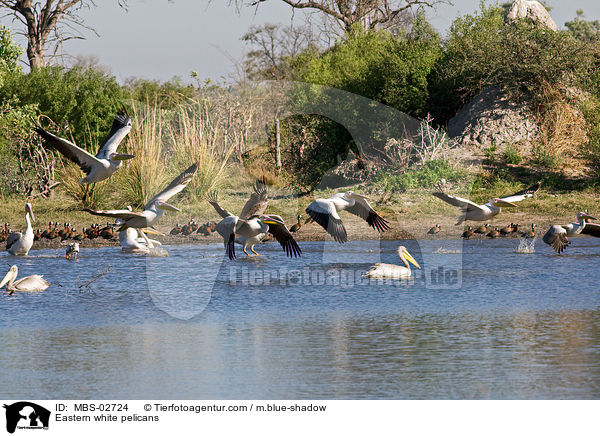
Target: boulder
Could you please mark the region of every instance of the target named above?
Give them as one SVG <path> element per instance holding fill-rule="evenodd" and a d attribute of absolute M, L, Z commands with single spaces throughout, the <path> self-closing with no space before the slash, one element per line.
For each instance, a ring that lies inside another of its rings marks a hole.
<path fill-rule="evenodd" d="M 539 132 L 538 124 L 526 101 L 517 104 L 509 99 L 505 92 L 496 87 L 487 87 L 477 97 L 463 108 L 456 116 L 449 120 L 448 127 L 448 135 L 460 144 L 481 147 L 498 146 L 500 150 L 504 144 L 519 144 L 526 153 Z"/>
<path fill-rule="evenodd" d="M 549 13 L 541 3 L 535 0 L 515 0 L 508 11 L 507 16 L 507 20 L 511 22 L 517 19 L 525 19 L 523 18 L 531 19 L 533 22 L 555 31 L 557 30 L 557 26 Z"/>

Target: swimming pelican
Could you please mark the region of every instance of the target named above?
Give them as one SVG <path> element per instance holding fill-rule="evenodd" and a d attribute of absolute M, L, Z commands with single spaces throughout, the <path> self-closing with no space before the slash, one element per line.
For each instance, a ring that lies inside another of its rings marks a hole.
<path fill-rule="evenodd" d="M 341 219 L 337 212 L 345 210 L 364 219 L 370 227 L 382 232 L 390 228 L 388 221 L 383 218 L 374 211 L 368 202 L 368 198 L 352 191 L 348 191 L 343 193 L 337 193 L 327 199 L 315 199 L 306 209 L 307 214 L 316 222 L 324 228 L 335 240 L 341 244 L 347 242 L 347 232 Z"/>
<path fill-rule="evenodd" d="M 95 183 L 111 177 L 122 165 L 122 161 L 130 159 L 136 156 L 128 154 L 121 154 L 117 153 L 117 148 L 121 142 L 131 130 L 131 119 L 123 110 L 115 116 L 112 127 L 107 137 L 102 144 L 96 156 L 91 155 L 91 154 L 67 140 L 59 137 L 39 127 L 34 129 L 46 142 L 50 146 L 57 150 L 67 158 L 79 166 L 87 176 L 79 180 L 79 184 L 88 183 Z"/>
<path fill-rule="evenodd" d="M 254 192 L 244 206 L 239 217 L 221 208 L 218 204 L 215 192 L 209 194 L 208 200 L 223 219 L 216 225 L 216 231 L 223 237 L 225 246 L 229 259 L 235 259 L 235 242 L 242 243 L 244 254 L 249 255 L 245 249 L 249 248 L 255 255 L 259 254 L 253 249 L 254 245 L 265 239 L 268 233 L 274 236 L 289 257 L 301 256 L 301 249 L 287 228 L 282 218 L 276 215 L 263 215 L 268 203 L 266 185 L 261 181 L 257 181 L 254 188 Z"/>
<path fill-rule="evenodd" d="M 579 212 L 577 215 L 577 222 L 573 222 L 565 225 L 552 225 L 543 237 L 543 240 L 546 244 L 551 245 L 555 252 L 559 255 L 570 243 L 568 237 L 581 234 L 587 225 L 586 219 L 591 219 L 595 220 L 598 219 L 584 212 Z"/>
<path fill-rule="evenodd" d="M 183 190 L 192 179 L 198 169 L 198 164 L 194 163 L 177 177 L 162 191 L 148 202 L 145 206 L 143 212 L 134 212 L 130 209 L 116 210 L 99 210 L 83 209 L 87 212 L 94 215 L 110 217 L 117 219 L 121 219 L 123 222 L 117 231 L 120 232 L 129 228 L 145 228 L 150 227 L 157 223 L 163 215 L 165 210 L 178 211 L 181 210 L 167 203 L 170 198 Z"/>
<path fill-rule="evenodd" d="M 7 291 L 12 295 L 15 291 L 24 292 L 29 292 L 42 291 L 48 288 L 52 284 L 48 282 L 40 275 L 36 275 L 28 276 L 18 280 L 16 280 L 18 273 L 18 267 L 14 264 L 0 283 L 0 288 L 6 285 Z"/>
<path fill-rule="evenodd" d="M 450 195 L 443 192 L 432 192 L 433 195 L 452 205 L 460 208 L 462 213 L 458 218 L 457 226 L 463 222 L 468 220 L 475 221 L 485 221 L 490 219 L 500 213 L 502 207 L 518 207 L 514 203 L 533 196 L 540 189 L 541 181 L 530 187 L 506 197 L 492 199 L 483 205 L 478 205 L 470 200 Z"/>
<path fill-rule="evenodd" d="M 66 259 L 69 260 L 76 260 L 80 249 L 79 243 L 75 242 L 74 243 L 70 243 L 67 247 L 66 254 Z"/>
<path fill-rule="evenodd" d="M 31 204 L 26 202 L 25 209 L 25 218 L 27 226 L 25 232 L 14 232 L 8 235 L 6 242 L 6 250 L 11 254 L 17 256 L 24 256 L 28 254 L 34 242 L 34 233 L 31 222 L 35 220 Z"/>
<path fill-rule="evenodd" d="M 398 254 L 405 266 L 402 266 L 393 264 L 377 263 L 370 268 L 365 275 L 366 277 L 373 278 L 390 278 L 397 279 L 410 277 L 412 273 L 410 267 L 409 262 L 418 268 L 421 269 L 420 265 L 416 261 L 408 252 L 404 246 L 398 246 Z"/>

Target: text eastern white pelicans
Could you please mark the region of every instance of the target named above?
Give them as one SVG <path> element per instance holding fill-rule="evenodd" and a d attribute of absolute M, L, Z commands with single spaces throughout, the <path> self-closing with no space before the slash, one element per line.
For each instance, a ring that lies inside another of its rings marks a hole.
<path fill-rule="evenodd" d="M 412 257 L 404 246 L 398 246 L 398 254 L 404 265 L 404 266 L 392 264 L 381 263 L 377 263 L 370 268 L 365 275 L 366 277 L 373 278 L 389 278 L 393 279 L 408 278 L 412 275 L 409 262 L 420 269 L 420 266 L 413 257 Z"/>
<path fill-rule="evenodd" d="M 102 144 L 100 149 L 95 156 L 67 140 L 59 137 L 39 127 L 34 129 L 46 142 L 50 146 L 58 151 L 70 160 L 79 166 L 87 176 L 79 180 L 79 183 L 95 183 L 111 177 L 122 165 L 122 161 L 133 158 L 133 155 L 117 153 L 117 148 L 121 142 L 131 130 L 131 121 L 129 116 L 124 111 L 117 113 L 114 119 L 112 127 L 107 137 Z"/>
<path fill-rule="evenodd" d="M 570 243 L 568 237 L 582 234 L 588 225 L 586 220 L 591 219 L 595 220 L 598 219 L 584 212 L 579 212 L 577 215 L 577 222 L 570 223 L 565 225 L 552 225 L 543 237 L 543 240 L 546 244 L 551 245 L 555 252 L 559 255 Z M 593 230 L 587 232 L 586 234 L 594 235 L 594 225 L 589 225 Z"/>
<path fill-rule="evenodd" d="M 143 212 L 134 212 L 130 209 L 116 210 L 99 210 L 85 209 L 83 210 L 93 215 L 109 217 L 122 220 L 122 224 L 117 231 L 120 232 L 129 228 L 143 228 L 150 227 L 157 223 L 163 215 L 165 210 L 180 211 L 180 210 L 166 201 L 183 190 L 192 179 L 198 168 L 198 164 L 194 163 L 177 177 L 162 191 L 148 202 L 145 206 Z"/>
<path fill-rule="evenodd" d="M 12 295 L 15 291 L 22 292 L 33 292 L 46 290 L 51 284 L 44 279 L 42 275 L 36 275 L 28 276 L 18 280 L 16 280 L 18 273 L 18 266 L 13 265 L 0 283 L 0 288 L 6 285 L 6 290 Z"/>
<path fill-rule="evenodd" d="M 316 199 L 305 209 L 310 218 L 323 227 L 337 242 L 342 243 L 347 242 L 347 233 L 343 223 L 338 213 L 344 210 L 358 216 L 366 221 L 370 227 L 382 232 L 390 228 L 388 221 L 383 218 L 375 212 L 368 202 L 368 198 L 352 191 L 348 191 L 343 193 L 337 193 L 326 199 Z"/>
<path fill-rule="evenodd" d="M 25 212 L 26 228 L 25 232 L 14 232 L 9 234 L 6 240 L 6 250 L 11 254 L 17 256 L 26 256 L 32 247 L 34 240 L 34 232 L 32 227 L 32 223 L 35 219 L 32 208 L 31 203 L 26 203 L 25 208 Z"/>
<path fill-rule="evenodd" d="M 441 199 L 447 203 L 460 208 L 462 213 L 458 218 L 456 225 L 460 225 L 463 221 L 485 221 L 491 219 L 501 212 L 501 207 L 518 207 L 514 203 L 533 196 L 540 188 L 542 182 L 539 182 L 526 189 L 505 197 L 492 199 L 485 204 L 479 205 L 467 199 L 462 198 L 450 195 L 443 192 L 434 192 L 431 194 Z"/>

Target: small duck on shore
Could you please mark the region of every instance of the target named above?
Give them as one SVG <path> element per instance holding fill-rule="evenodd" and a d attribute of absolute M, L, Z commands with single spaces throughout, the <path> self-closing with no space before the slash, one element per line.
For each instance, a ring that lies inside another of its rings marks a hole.
<path fill-rule="evenodd" d="M 436 225 L 430 229 L 429 230 L 427 233 L 430 234 L 436 234 L 440 232 L 441 228 L 442 227 L 438 224 L 434 224 Z"/>

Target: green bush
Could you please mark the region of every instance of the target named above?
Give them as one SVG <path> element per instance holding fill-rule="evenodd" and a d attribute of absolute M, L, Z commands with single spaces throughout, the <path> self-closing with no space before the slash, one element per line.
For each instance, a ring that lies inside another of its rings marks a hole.
<path fill-rule="evenodd" d="M 522 155 L 521 155 L 518 147 L 514 144 L 508 144 L 503 152 L 503 157 L 506 163 L 511 164 L 517 165 L 521 163 L 523 159 Z"/>
<path fill-rule="evenodd" d="M 447 160 L 437 159 L 426 162 L 421 168 L 408 170 L 401 174 L 397 175 L 391 175 L 383 173 L 378 176 L 377 182 L 383 189 L 387 190 L 391 189 L 402 190 L 420 188 L 433 188 L 439 180 L 444 179 L 449 182 L 458 182 L 464 180 L 467 171 L 454 168 Z"/>
<path fill-rule="evenodd" d="M 110 129 L 115 112 L 122 106 L 124 93 L 114 77 L 90 68 L 86 69 L 79 68 L 67 69 L 60 67 L 47 67 L 26 74 L 15 72 L 7 75 L 4 85 L 0 89 L 0 98 L 5 99 L 12 98 L 20 105 L 35 105 L 41 113 L 51 119 L 58 127 L 60 133 L 73 138 L 79 146 L 92 145 L 92 149 L 102 141 Z"/>
<path fill-rule="evenodd" d="M 433 69 L 430 79 L 431 109 L 439 123 L 444 123 L 487 86 L 498 85 L 508 90 L 515 100 L 524 92 L 536 97 L 536 91 L 545 86 L 557 88 L 561 85 L 585 86 L 592 72 L 597 70 L 598 55 L 600 51 L 598 45 L 577 39 L 571 32 L 563 31 L 556 32 L 534 25 L 525 19 L 509 25 L 504 23 L 504 12 L 501 7 L 493 6 L 487 8 L 482 6 L 479 13 L 464 16 L 455 20 L 451 27 L 448 39 L 444 42 L 443 53 Z"/>

